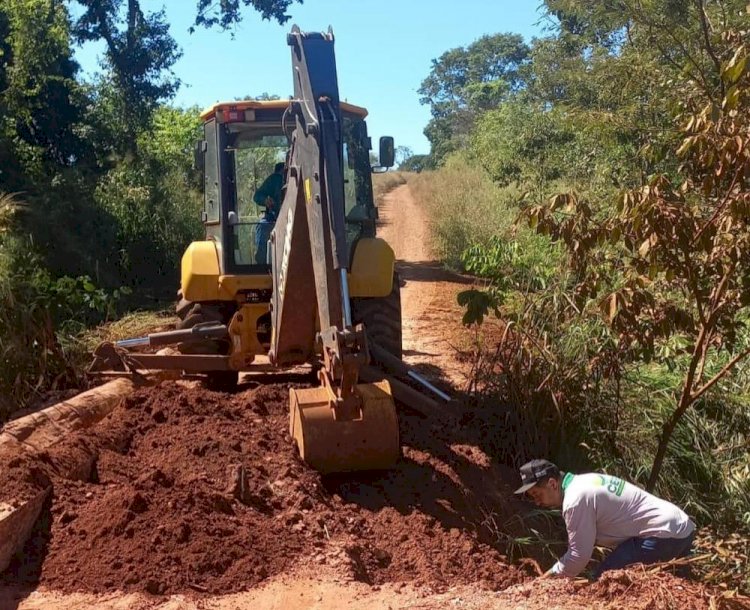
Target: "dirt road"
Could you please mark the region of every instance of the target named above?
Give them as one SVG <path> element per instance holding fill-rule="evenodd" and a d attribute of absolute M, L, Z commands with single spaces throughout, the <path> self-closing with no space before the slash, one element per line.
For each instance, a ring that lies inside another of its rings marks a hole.
<path fill-rule="evenodd" d="M 457 357 L 457 349 L 465 348 L 471 334 L 460 325 L 462 312 L 456 301 L 456 294 L 467 287 L 473 280 L 444 270 L 432 254 L 430 246 L 429 220 L 424 209 L 414 200 L 408 184 L 403 184 L 387 194 L 379 206 L 380 219 L 378 232 L 394 249 L 397 260 L 397 268 L 402 284 L 401 293 L 402 307 L 404 360 L 429 376 L 443 380 L 455 388 L 463 387 L 468 373 L 467 368 Z"/>
<path fill-rule="evenodd" d="M 99 425 L 44 456 L 43 468 L 54 483 L 55 500 L 36 538 L 0 586 L 0 610 L 223 610 L 252 608 L 302 610 L 441 608 L 534 610 L 588 608 L 652 608 L 709 609 L 711 592 L 665 575 L 645 578 L 625 572 L 588 587 L 580 583 L 532 581 L 533 564 L 509 565 L 503 543 L 523 533 L 514 529 L 519 506 L 508 484 L 508 469 L 488 458 L 498 437 L 494 426 L 473 424 L 470 417 L 441 421 L 405 411 L 399 413 L 403 458 L 390 472 L 321 478 L 298 460 L 285 434 L 288 386 L 310 384 L 309 378 L 267 384 L 247 379 L 235 395 L 207 391 L 193 383 L 169 384 L 139 391 Z M 467 373 L 453 346 L 467 338 L 454 297 L 468 280 L 443 272 L 430 256 L 425 215 L 404 185 L 391 193 L 381 205 L 382 233 L 395 249 L 402 281 L 405 359 L 431 377 L 459 386 Z M 91 477 L 77 480 L 55 478 L 54 466 L 70 449 L 90 451 L 97 459 Z"/>

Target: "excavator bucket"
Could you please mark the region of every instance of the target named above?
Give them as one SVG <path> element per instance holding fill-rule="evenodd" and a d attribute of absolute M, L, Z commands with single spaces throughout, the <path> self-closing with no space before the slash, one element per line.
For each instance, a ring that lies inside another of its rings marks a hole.
<path fill-rule="evenodd" d="M 355 419 L 337 420 L 330 405 L 329 394 L 325 387 L 290 390 L 290 435 L 296 442 L 302 459 L 322 474 L 339 472 L 386 469 L 394 465 L 400 454 L 400 445 L 397 415 L 388 381 L 356 385 L 356 394 L 362 399 L 361 415 Z"/>

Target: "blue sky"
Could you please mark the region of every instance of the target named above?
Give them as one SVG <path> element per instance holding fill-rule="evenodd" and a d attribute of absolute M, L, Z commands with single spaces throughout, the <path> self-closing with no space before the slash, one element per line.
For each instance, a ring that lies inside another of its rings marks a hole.
<path fill-rule="evenodd" d="M 483 35 L 504 32 L 518 32 L 528 40 L 541 34 L 539 0 L 306 0 L 304 4 L 291 6 L 292 19 L 284 26 L 261 20 L 259 14 L 249 9 L 244 10 L 245 18 L 232 37 L 229 32 L 201 29 L 192 34 L 187 33 L 195 14 L 196 0 L 141 0 L 141 6 L 147 13 L 165 7 L 172 34 L 183 50 L 183 55 L 173 70 L 183 83 L 174 101 L 178 105 L 207 107 L 213 103 L 266 92 L 287 98 L 292 88 L 290 52 L 286 44 L 286 34 L 295 22 L 304 30 L 324 30 L 330 25 L 334 27 L 340 92 L 343 99 L 369 108 L 369 130 L 374 142 L 380 135 L 393 135 L 397 145 L 409 146 L 415 153 L 429 153 L 429 144 L 422 132 L 430 117 L 428 107 L 420 105 L 417 90 L 430 71 L 431 61 L 448 49 L 466 45 Z M 100 45 L 87 45 L 75 54 L 86 74 L 97 70 Z"/>

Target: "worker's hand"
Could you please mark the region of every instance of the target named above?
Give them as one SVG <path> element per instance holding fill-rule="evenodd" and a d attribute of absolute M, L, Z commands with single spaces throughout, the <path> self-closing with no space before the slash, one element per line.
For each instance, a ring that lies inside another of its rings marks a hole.
<path fill-rule="evenodd" d="M 274 209 L 273 208 L 275 204 L 275 203 L 272 197 L 267 197 L 265 201 L 265 205 L 268 210 Z"/>

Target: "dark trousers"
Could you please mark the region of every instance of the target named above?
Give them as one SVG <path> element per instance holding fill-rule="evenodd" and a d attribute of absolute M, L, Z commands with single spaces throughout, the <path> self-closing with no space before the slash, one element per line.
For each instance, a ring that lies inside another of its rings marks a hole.
<path fill-rule="evenodd" d="M 623 542 L 618 546 L 602 561 L 594 572 L 594 578 L 598 578 L 602 573 L 608 570 L 620 569 L 636 563 L 650 564 L 662 562 L 677 558 L 686 557 L 691 553 L 694 536 L 694 532 L 687 537 L 682 539 L 672 538 L 658 538 L 654 537 L 642 538 L 634 537 Z"/>
<path fill-rule="evenodd" d="M 256 225 L 255 243 L 256 247 L 255 258 L 255 263 L 264 265 L 270 263 L 267 259 L 267 244 L 275 224 L 275 218 L 267 216 Z"/>

